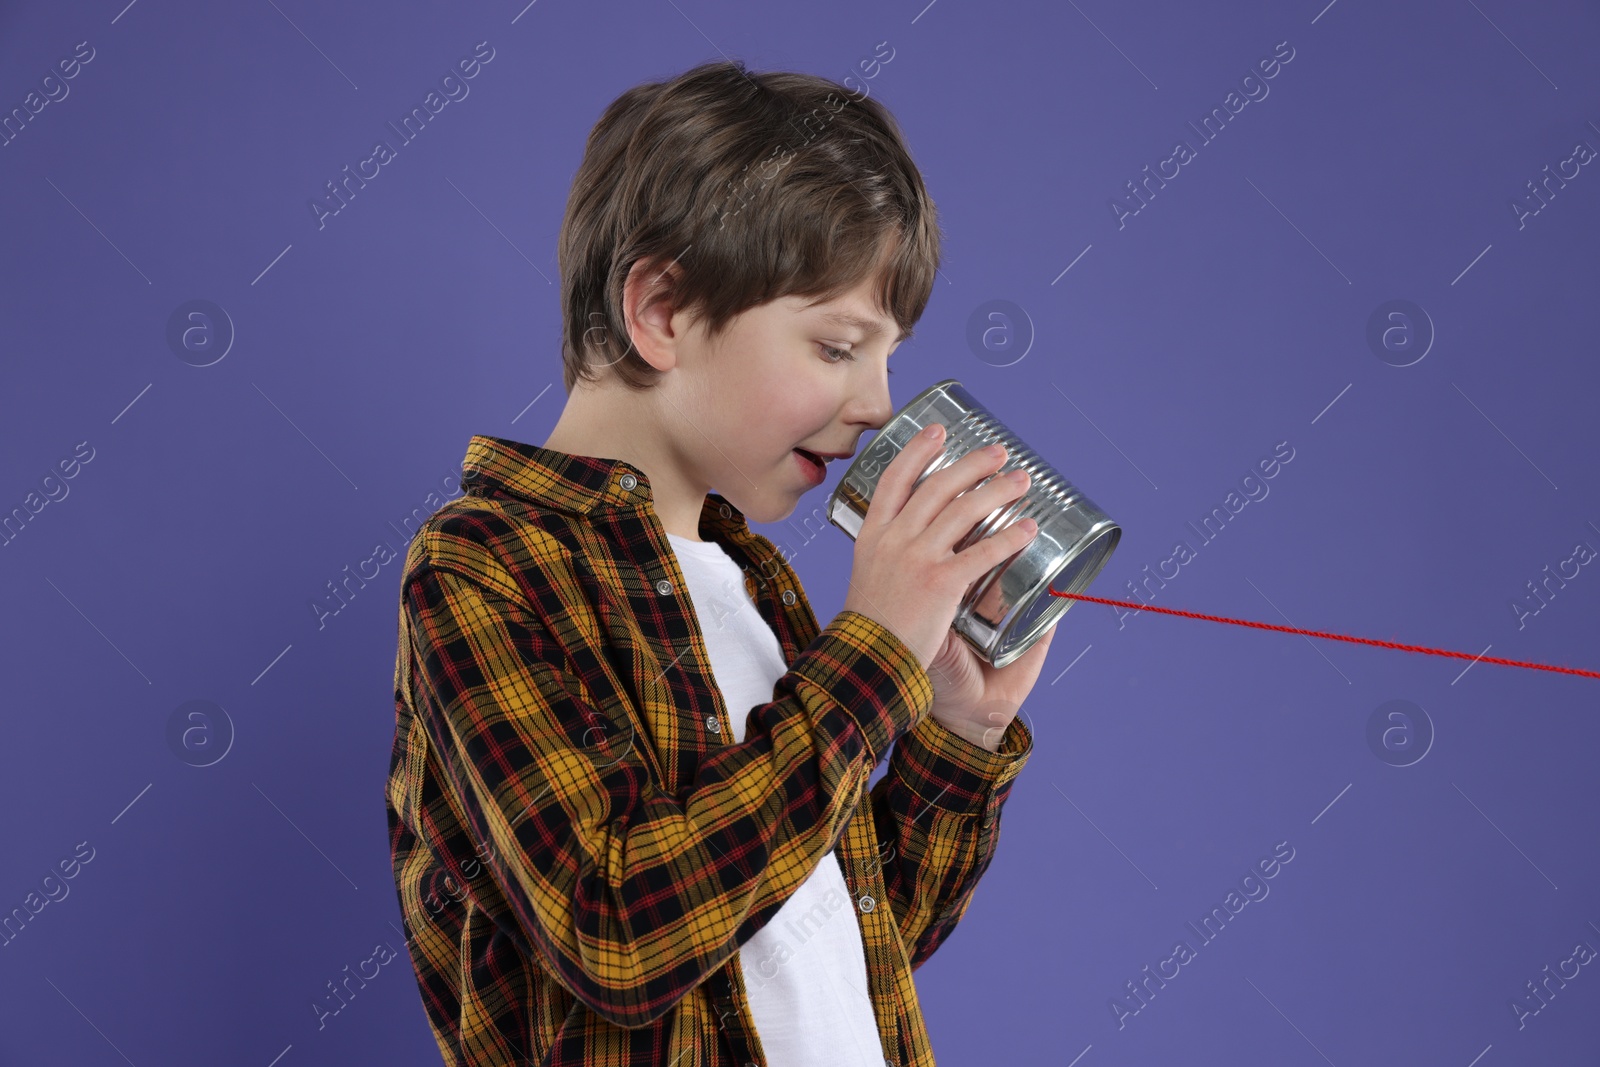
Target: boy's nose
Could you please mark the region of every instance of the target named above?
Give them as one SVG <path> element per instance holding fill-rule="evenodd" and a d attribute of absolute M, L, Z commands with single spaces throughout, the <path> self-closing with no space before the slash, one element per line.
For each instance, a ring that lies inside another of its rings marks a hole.
<path fill-rule="evenodd" d="M 882 428 L 894 414 L 894 407 L 886 383 L 880 383 L 871 390 L 864 399 L 861 420 L 871 429 L 875 431 Z"/>

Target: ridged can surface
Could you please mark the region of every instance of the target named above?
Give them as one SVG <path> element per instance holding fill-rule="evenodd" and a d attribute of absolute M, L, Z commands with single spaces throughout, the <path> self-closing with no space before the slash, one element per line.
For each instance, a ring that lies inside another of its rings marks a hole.
<path fill-rule="evenodd" d="M 1120 527 L 965 389 L 957 379 L 946 379 L 928 388 L 901 407 L 854 460 L 828 498 L 828 519 L 853 539 L 858 535 L 881 472 L 920 431 L 937 421 L 946 427 L 943 448 L 919 475 L 915 485 L 971 452 L 997 442 L 1007 450 L 1006 461 L 993 477 L 1024 468 L 1032 479 L 1025 494 L 990 513 L 954 546 L 957 552 L 1023 518 L 1033 518 L 1039 531 L 1029 543 L 974 582 L 958 608 L 952 627 L 988 662 L 997 668 L 1007 666 L 1044 635 L 1075 601 L 1048 594 L 1052 587 L 1062 592 L 1083 592 L 1104 567 L 1121 536 Z"/>

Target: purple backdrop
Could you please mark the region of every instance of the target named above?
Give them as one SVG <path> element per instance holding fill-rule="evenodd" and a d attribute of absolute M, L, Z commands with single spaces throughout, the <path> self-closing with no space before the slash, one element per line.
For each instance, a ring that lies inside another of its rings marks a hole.
<path fill-rule="evenodd" d="M 0 184 L 6 258 L 0 317 L 7 707 L 0 915 L 22 911 L 0 946 L 0 1063 L 438 1064 L 400 931 L 384 819 L 399 562 L 406 519 L 447 499 L 471 433 L 542 443 L 561 409 L 555 235 L 587 130 L 618 92 L 719 56 L 847 78 L 898 115 L 940 209 L 948 256 L 917 338 L 897 360 L 896 404 L 940 378 L 956 377 L 1124 526 L 1123 543 L 1091 592 L 1192 610 L 1553 664 L 1599 668 L 1600 512 L 1593 363 L 1600 200 L 1600 8 L 1573 0 L 1187 4 L 739 3 L 535 4 L 171 4 L 5 5 L 0 19 Z M 1600 857 L 1595 853 L 1600 681 L 1077 604 L 1026 707 L 1037 747 L 1008 804 L 999 854 L 954 938 L 917 975 L 941 1063 L 1468 1065 L 1587 1063 L 1600 1046 Z M 765 534 L 792 553 L 822 622 L 842 606 L 851 542 L 821 519 L 829 481 Z M 384 942 L 401 955 L 319 1027 L 317 1005 Z M 408 142 L 392 128 L 433 89 L 454 97 Z M 370 177 L 341 203 L 327 185 L 361 167 Z M 1215 906 L 1229 919 L 1208 942 L 1193 928 Z M 379 569 L 341 603 L 328 584 Z M 441 81 L 477 50 L 474 78 Z"/>

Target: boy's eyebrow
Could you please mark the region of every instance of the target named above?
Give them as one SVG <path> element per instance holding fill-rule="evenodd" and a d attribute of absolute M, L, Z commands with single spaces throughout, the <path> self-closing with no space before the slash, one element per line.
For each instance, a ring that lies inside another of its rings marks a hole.
<path fill-rule="evenodd" d="M 885 332 L 885 328 L 880 324 L 843 311 L 825 312 L 819 316 L 820 321 L 855 329 L 862 331 L 868 339 L 875 337 Z M 896 343 L 905 341 L 913 335 L 913 330 L 908 329 L 900 333 Z"/>

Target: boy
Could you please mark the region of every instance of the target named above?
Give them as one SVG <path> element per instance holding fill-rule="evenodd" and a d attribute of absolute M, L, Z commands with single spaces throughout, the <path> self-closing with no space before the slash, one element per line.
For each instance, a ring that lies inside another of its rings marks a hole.
<path fill-rule="evenodd" d="M 1049 638 L 1001 672 L 984 665 L 950 627 L 964 590 L 1034 534 L 1021 522 L 953 552 L 975 523 L 1023 493 L 1026 483 L 991 478 L 1004 458 L 975 452 L 915 485 L 942 445 L 919 437 L 884 471 L 857 541 L 845 610 L 820 630 L 793 569 L 747 521 L 778 522 L 822 476 L 814 455 L 845 455 L 892 414 L 886 363 L 929 299 L 938 252 L 934 208 L 887 110 L 819 78 L 715 62 L 622 94 L 592 130 L 560 233 L 567 405 L 544 446 L 474 435 L 464 460 L 463 495 L 429 518 L 409 547 L 402 587 L 395 681 L 397 726 L 387 796 L 393 862 L 409 950 L 433 1032 L 449 1065 L 933 1065 L 911 974 L 951 934 L 997 846 L 999 812 L 1032 744 L 1016 712 L 1038 677 Z M 868 776 L 887 755 L 888 770 L 869 792 Z"/>

